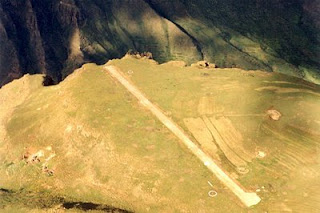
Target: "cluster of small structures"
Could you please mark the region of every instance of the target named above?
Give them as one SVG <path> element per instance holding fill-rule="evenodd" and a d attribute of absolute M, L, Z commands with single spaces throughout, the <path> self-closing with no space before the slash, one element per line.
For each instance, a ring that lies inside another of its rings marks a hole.
<path fill-rule="evenodd" d="M 151 52 L 141 52 L 130 50 L 129 50 L 124 57 L 132 57 L 138 59 L 153 59 L 153 56 Z M 201 60 L 203 61 L 194 62 L 196 63 L 191 64 L 191 67 L 194 67 L 202 69 L 211 69 L 218 68 L 218 66 L 214 63 L 209 62 L 205 60 Z M 173 60 L 174 61 L 169 61 L 163 64 L 169 64 L 173 66 L 179 67 L 183 67 L 187 66 L 186 62 Z"/>
<path fill-rule="evenodd" d="M 23 155 L 23 161 L 24 159 L 27 164 L 32 163 L 39 163 L 40 161 L 40 157 L 44 156 L 43 150 L 42 152 L 41 150 L 37 152 L 33 154 L 32 154 L 28 151 L 26 151 Z"/>
<path fill-rule="evenodd" d="M 125 54 L 128 56 L 134 57 L 138 59 L 143 58 L 149 59 L 153 59 L 153 56 L 151 52 L 141 52 L 141 53 L 137 51 L 130 50 Z"/>
<path fill-rule="evenodd" d="M 23 160 L 27 163 L 25 164 L 33 164 L 40 163 L 41 161 L 40 157 L 44 157 L 44 152 L 45 151 L 41 150 L 33 154 L 30 153 L 30 151 L 26 150 L 27 151 L 23 154 L 22 159 Z M 43 172 L 49 176 L 52 176 L 54 174 L 54 170 L 48 168 L 47 163 L 49 160 L 55 156 L 55 154 L 51 154 L 47 159 L 45 159 L 43 164 L 42 165 L 42 172 Z"/>
<path fill-rule="evenodd" d="M 218 68 L 218 66 L 216 64 L 208 62 L 209 61 L 198 61 L 197 63 L 191 64 L 191 67 L 204 68 L 210 69 L 214 68 Z"/>

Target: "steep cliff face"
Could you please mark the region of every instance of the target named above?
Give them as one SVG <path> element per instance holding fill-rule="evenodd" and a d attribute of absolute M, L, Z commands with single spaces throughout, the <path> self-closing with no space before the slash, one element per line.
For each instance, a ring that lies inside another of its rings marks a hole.
<path fill-rule="evenodd" d="M 26 72 L 31 73 L 43 73 L 46 71 L 45 54 L 36 14 L 30 1 L 5 1 L 1 6 L 2 14 L 4 18 L 2 20 L 4 28 L 3 33 L 6 34 L 3 41 L 4 45 L 9 44 L 9 46 L 3 48 L 1 52 L 5 59 L 1 61 L 1 71 L 6 69 L 9 74 L 8 79 L 4 79 L 4 81 L 10 80 L 10 74 L 13 76 L 20 75 Z M 11 70 L 11 65 L 13 65 L 13 73 Z M 12 50 L 12 54 L 6 54 Z M 3 63 L 8 66 L 2 66 Z"/>
<path fill-rule="evenodd" d="M 19 62 L 17 50 L 15 48 L 13 41 L 11 41 L 8 37 L 7 31 L 6 28 L 13 28 L 10 30 L 14 31 L 15 30 L 13 25 L 10 25 L 11 20 L 10 19 L 3 11 L 2 7 L 0 7 L 0 71 L 1 69 L 0 76 L 0 85 L 2 85 L 8 82 L 12 79 L 20 77 L 21 75 L 20 71 L 21 69 Z"/>
<path fill-rule="evenodd" d="M 233 65 L 253 69 L 259 68 L 272 71 L 281 72 L 307 79 L 311 81 L 319 82 L 319 60 L 320 56 L 319 41 L 319 5 L 319 0 L 284 0 L 260 1 L 245 0 L 241 1 L 235 0 L 220 0 L 174 1 L 170 2 L 166 1 L 148 0 L 150 4 L 158 13 L 176 23 L 188 31 L 191 35 L 195 37 L 203 48 L 204 55 L 210 60 L 214 60 L 219 64 L 228 66 Z M 178 8 L 185 8 L 186 13 L 176 13 L 177 3 L 175 2 L 179 2 Z"/>
<path fill-rule="evenodd" d="M 152 52 L 155 59 L 160 62 L 171 60 L 184 60 L 190 63 L 203 59 L 211 61 L 222 67 L 240 67 L 246 69 L 260 69 L 285 73 L 303 78 L 315 82 L 319 82 L 319 17 L 318 0 L 263 1 L 209 0 L 188 1 L 180 0 L 169 1 L 147 0 L 93 0 L 89 1 L 79 0 L 0 0 L 0 86 L 27 73 L 43 73 L 52 77 L 56 82 L 60 81 L 77 67 L 86 62 L 104 63 L 109 59 L 123 56 L 130 49 L 142 52 L 147 51 Z"/>

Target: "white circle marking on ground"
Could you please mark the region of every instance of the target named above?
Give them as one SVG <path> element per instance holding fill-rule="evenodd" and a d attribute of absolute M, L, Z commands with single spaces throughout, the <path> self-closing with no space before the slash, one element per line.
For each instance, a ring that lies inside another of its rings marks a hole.
<path fill-rule="evenodd" d="M 211 189 L 208 193 L 209 198 L 210 197 L 214 197 L 217 196 L 218 193 L 216 191 L 212 190 Z"/>

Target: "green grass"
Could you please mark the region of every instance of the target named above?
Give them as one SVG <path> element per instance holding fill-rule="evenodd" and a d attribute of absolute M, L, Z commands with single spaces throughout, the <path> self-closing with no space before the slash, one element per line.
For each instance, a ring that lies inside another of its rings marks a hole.
<path fill-rule="evenodd" d="M 56 195 L 69 197 L 78 201 L 99 203 L 139 212 L 153 211 L 178 212 L 184 210 L 196 212 L 200 207 L 205 211 L 215 208 L 222 212 L 229 210 L 240 213 L 242 208 L 236 198 L 221 185 L 214 176 L 207 171 L 203 164 L 184 148 L 175 137 L 119 85 L 98 66 L 91 64 L 84 66 L 84 70 L 76 72 L 60 85 L 41 89 L 16 109 L 7 125 L 8 137 L 7 143 L 11 148 L 10 155 L 1 158 L 7 162 L 14 162 L 10 167 L 1 167 L 1 172 L 12 171 L 2 180 L 1 187 L 18 190 L 24 188 L 30 191 L 38 191 L 45 190 Z M 32 147 L 34 151 L 44 150 L 45 155 L 38 164 L 25 164 L 21 159 L 25 147 Z M 51 152 L 56 154 L 48 164 L 49 168 L 54 170 L 54 176 L 48 176 L 41 171 L 41 165 Z M 211 180 L 220 194 L 216 199 L 208 198 L 207 193 L 210 188 L 206 182 Z M 65 132 L 68 125 L 73 125 L 73 130 L 69 133 Z M 46 146 L 52 146 L 52 151 L 45 151 Z M 22 200 L 20 205 L 26 205 L 26 202 L 31 202 Z"/>
<path fill-rule="evenodd" d="M 130 58 L 109 62 L 121 68 L 122 72 L 127 75 L 130 69 L 134 73 L 127 77 L 175 121 L 185 129 L 183 118 L 200 117 L 197 109 L 200 98 L 206 96 L 214 98 L 216 105 L 223 107 L 224 113 L 263 113 L 272 105 L 284 115 L 279 122 L 270 121 L 267 117 L 229 117 L 233 124 L 243 135 L 246 149 L 253 150 L 257 147 L 267 152 L 267 157 L 263 159 L 255 159 L 249 164 L 250 172 L 245 175 L 239 175 L 238 181 L 247 189 L 252 190 L 265 186 L 267 190 L 259 193 L 263 200 L 258 206 L 248 209 L 244 208 L 235 196 L 221 184 L 187 148 L 149 112 L 144 109 L 120 84 L 115 81 L 99 66 L 92 64 L 86 64 L 60 84 L 52 87 L 42 87 L 31 93 L 22 104 L 16 107 L 6 125 L 7 137 L 1 144 L 0 152 L 1 160 L 0 172 L 4 174 L 0 187 L 15 191 L 24 190 L 35 194 L 27 199 L 18 199 L 19 195 L 15 194 L 1 206 L 7 211 L 17 204 L 23 213 L 24 209 L 44 210 L 46 199 L 39 201 L 37 193 L 46 192 L 51 202 L 60 197 L 79 202 L 91 202 L 139 212 L 196 212 L 200 210 L 206 212 L 247 212 L 276 211 L 286 205 L 295 210 L 299 211 L 304 208 L 311 212 L 316 208 L 314 203 L 301 198 L 301 190 L 316 200 L 309 188 L 316 178 L 309 174 L 305 177 L 297 171 L 317 167 L 312 161 L 316 155 L 315 151 L 319 146 L 319 139 L 297 127 L 303 126 L 317 132 L 315 120 L 320 120 L 318 110 L 319 99 L 316 95 L 300 93 L 276 93 L 272 91 L 255 91 L 256 88 L 273 85 L 282 88 L 310 88 L 314 93 L 319 93 L 319 87 L 294 78 L 278 74 L 270 74 L 229 69 L 218 69 L 210 70 L 187 67 L 178 68 L 167 65 L 156 65 L 147 60 L 138 60 Z M 293 150 L 306 156 L 306 162 L 298 164 L 296 170 L 289 171 L 281 167 L 281 154 L 287 150 Z M 45 156 L 40 158 L 40 163 L 26 164 L 21 158 L 27 148 L 33 152 L 43 150 Z M 55 172 L 51 177 L 42 171 L 42 166 L 49 154 L 56 154 L 46 165 Z M 221 152 L 223 168 L 231 173 L 236 173 L 234 169 Z M 212 182 L 219 195 L 210 199 L 207 194 L 210 188 L 206 181 Z M 226 90 L 220 90 L 227 85 L 234 86 Z M 288 81 L 285 85 L 274 81 Z M 30 80 L 38 77 L 31 75 Z"/>
<path fill-rule="evenodd" d="M 173 119 L 184 128 L 183 119 L 185 118 L 202 116 L 197 112 L 197 106 L 200 98 L 205 96 L 213 98 L 216 105 L 223 107 L 223 114 L 262 114 L 272 106 L 281 112 L 283 116 L 279 122 L 271 121 L 267 116 L 255 117 L 229 117 L 233 124 L 241 133 L 244 137 L 245 147 L 249 150 L 261 149 L 267 152 L 267 158 L 254 160 L 249 165 L 251 171 L 246 175 L 240 175 L 238 181 L 248 189 L 254 189 L 263 186 L 272 186 L 265 192 L 259 193 L 264 200 L 255 208 L 259 211 L 268 209 L 273 212 L 277 208 L 283 208 L 281 203 L 287 196 L 296 201 L 289 200 L 290 208 L 297 211 L 306 208 L 311 212 L 317 210 L 317 206 L 313 204 L 307 207 L 308 202 L 302 203 L 294 196 L 299 196 L 300 184 L 308 184 L 315 180 L 315 176 L 308 174 L 304 183 L 297 176 L 301 169 L 313 169 L 318 167 L 316 163 L 317 154 L 314 150 L 319 148 L 319 138 L 310 132 L 317 132 L 318 127 L 315 122 L 320 120 L 319 111 L 319 96 L 302 92 L 282 93 L 276 93 L 271 90 L 267 90 L 260 92 L 254 89 L 267 86 L 274 86 L 285 89 L 289 88 L 296 89 L 307 89 L 319 94 L 320 90 L 319 86 L 313 85 L 296 78 L 274 73 L 253 72 L 249 73 L 241 70 L 225 69 L 219 69 L 209 70 L 193 68 L 178 68 L 165 65 L 153 65 L 146 60 L 124 59 L 120 60 L 114 60 L 110 63 L 121 69 L 133 82 L 139 88 L 155 103 L 166 112 L 170 112 Z M 294 159 L 281 158 L 287 151 L 301 153 Z M 282 163 L 292 162 L 296 162 L 294 170 L 283 168 Z M 235 170 L 224 159 L 222 166 L 231 173 Z M 285 188 L 299 184 L 299 189 L 287 192 Z M 224 86 L 232 85 L 231 89 L 221 90 Z M 132 75 L 127 74 L 128 70 L 134 71 Z M 278 201 L 273 201 L 273 197 L 279 197 Z M 279 84 L 278 81 L 285 81 L 285 84 Z M 305 130 L 298 129 L 305 126 Z M 313 198 L 317 201 L 317 194 Z M 202 75 L 206 72 L 210 75 Z M 272 192 L 274 187 L 276 192 Z"/>

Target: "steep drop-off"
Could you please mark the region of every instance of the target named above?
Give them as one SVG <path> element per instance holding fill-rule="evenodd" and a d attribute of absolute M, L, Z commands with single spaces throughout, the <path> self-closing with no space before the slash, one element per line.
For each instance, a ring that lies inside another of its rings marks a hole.
<path fill-rule="evenodd" d="M 22 0 L 0 0 L 0 86 L 27 73 L 43 73 L 49 75 L 57 82 L 61 81 L 75 68 L 88 61 L 101 64 L 112 58 L 122 57 L 129 49 L 141 52 L 147 51 L 152 52 L 155 59 L 160 62 L 171 60 L 183 60 L 189 63 L 203 59 L 214 62 L 221 67 L 240 67 L 246 69 L 258 69 L 285 73 L 319 83 L 319 8 L 319 0 L 262 1 L 210 0 L 187 1 L 181 0 L 168 1 L 150 0 L 92 0 L 88 1 L 80 0 Z"/>

